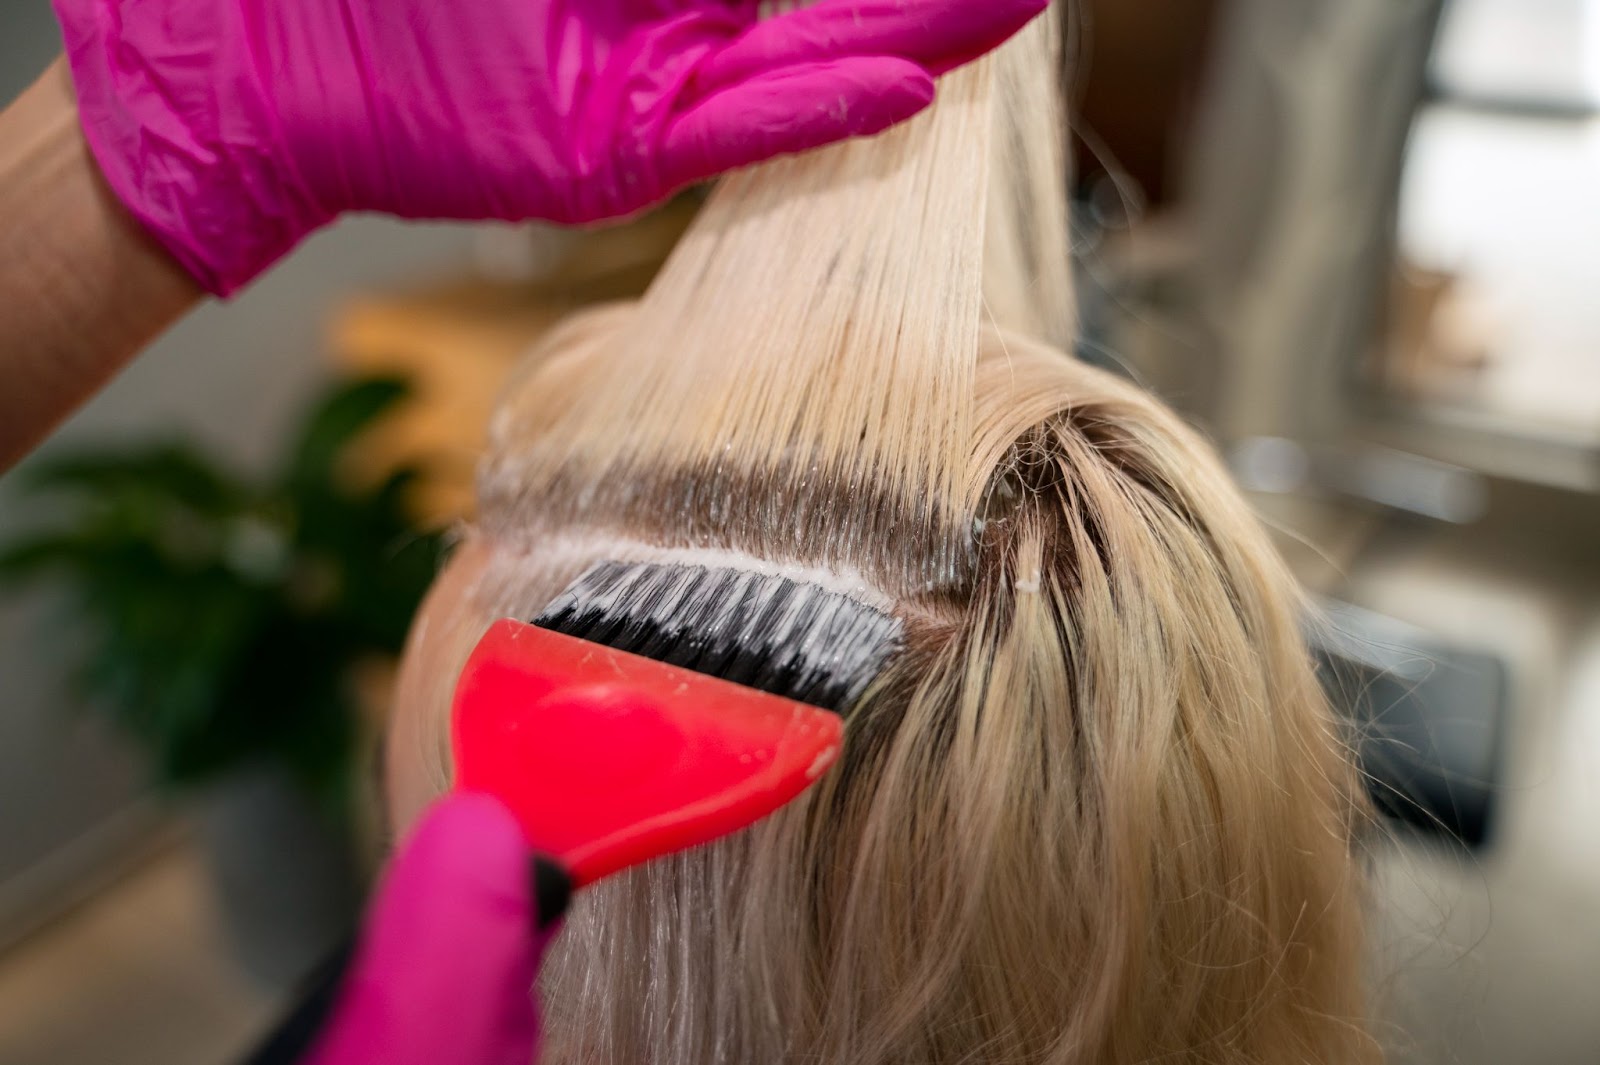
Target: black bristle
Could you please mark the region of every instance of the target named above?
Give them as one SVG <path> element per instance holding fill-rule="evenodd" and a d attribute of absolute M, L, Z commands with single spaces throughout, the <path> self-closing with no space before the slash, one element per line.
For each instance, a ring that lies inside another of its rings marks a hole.
<path fill-rule="evenodd" d="M 680 564 L 604 562 L 594 565 L 567 588 L 533 621 L 535 625 L 828 709 L 842 712 L 861 694 L 901 643 L 901 621 L 852 597 L 786 577 L 739 570 Z"/>

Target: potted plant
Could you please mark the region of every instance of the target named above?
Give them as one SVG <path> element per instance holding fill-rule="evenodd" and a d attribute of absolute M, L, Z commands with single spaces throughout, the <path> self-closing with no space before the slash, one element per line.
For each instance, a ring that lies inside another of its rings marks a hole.
<path fill-rule="evenodd" d="M 201 824 L 221 890 L 219 900 L 246 968 L 273 984 L 295 979 L 344 931 L 360 896 L 351 833 L 363 733 L 358 680 L 363 670 L 398 655 L 411 617 L 441 561 L 442 537 L 417 527 L 403 503 L 415 471 L 403 469 L 376 483 L 362 483 L 345 470 L 348 444 L 406 394 L 398 380 L 370 379 L 338 385 L 311 410 L 280 462 L 264 476 L 248 476 L 216 462 L 194 445 L 178 442 L 77 453 L 45 461 L 18 475 L 25 494 L 59 506 L 60 522 L 0 548 L 0 583 L 53 580 L 68 590 L 72 624 L 89 635 L 76 675 L 86 699 L 147 754 L 154 779 L 165 791 L 203 794 Z"/>

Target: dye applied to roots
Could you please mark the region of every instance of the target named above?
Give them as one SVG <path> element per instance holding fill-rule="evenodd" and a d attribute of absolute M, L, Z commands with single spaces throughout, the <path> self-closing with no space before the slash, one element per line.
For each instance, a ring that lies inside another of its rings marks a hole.
<path fill-rule="evenodd" d="M 850 596 L 780 575 L 679 564 L 602 562 L 590 568 L 533 620 L 536 625 L 840 713 L 860 696 L 901 643 L 901 621 Z"/>

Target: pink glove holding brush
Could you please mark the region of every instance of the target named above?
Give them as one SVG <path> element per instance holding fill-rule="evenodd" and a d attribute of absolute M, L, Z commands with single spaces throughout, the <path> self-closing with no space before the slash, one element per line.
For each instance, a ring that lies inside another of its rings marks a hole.
<path fill-rule="evenodd" d="M 350 966 L 332 998 L 317 996 L 314 1015 L 298 1013 L 255 1065 L 526 1065 L 537 1057 L 539 1034 L 533 990 L 542 957 L 572 890 L 643 862 L 716 839 L 755 823 L 803 793 L 831 766 L 843 747 L 843 722 L 826 710 L 511 619 L 501 619 L 489 628 L 461 672 L 451 710 L 456 790 L 431 808 L 385 872 Z M 314 1043 L 300 1040 L 308 1028 L 318 1029 Z"/>
<path fill-rule="evenodd" d="M 533 987 L 540 960 L 565 903 L 564 894 L 538 890 L 532 859 L 514 817 L 494 799 L 481 795 L 456 795 L 437 804 L 420 824 L 386 873 L 331 1021 L 305 1060 L 308 1065 L 527 1065 L 537 1059 L 537 1017 Z M 551 878 L 562 877 L 551 865 Z"/>
<path fill-rule="evenodd" d="M 933 77 L 998 45 L 1046 6 L 1045 0 L 829 0 L 761 22 L 751 0 L 56 0 L 89 146 L 119 200 L 207 290 L 226 295 L 250 281 L 312 231 L 348 211 L 380 211 L 405 217 L 589 222 L 633 213 L 698 180 L 773 156 L 877 131 L 916 113 L 933 99 Z"/>

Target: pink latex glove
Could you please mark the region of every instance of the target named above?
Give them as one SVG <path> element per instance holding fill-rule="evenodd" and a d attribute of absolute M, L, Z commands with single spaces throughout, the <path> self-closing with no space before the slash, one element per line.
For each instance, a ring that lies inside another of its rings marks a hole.
<path fill-rule="evenodd" d="M 210 291 L 226 295 L 248 282 L 311 231 L 347 211 L 381 211 L 410 218 L 541 219 L 577 224 L 632 213 L 695 181 L 762 159 L 880 130 L 924 108 L 934 95 L 932 76 L 995 47 L 1046 6 L 1046 0 L 831 0 L 758 23 L 756 0 L 53 0 L 64 31 L 86 137 L 113 191 L 153 235 Z"/>
<path fill-rule="evenodd" d="M 480 794 L 450 796 L 429 811 L 385 874 L 352 965 L 334 1007 L 333 1018 L 306 1059 L 308 1065 L 524 1065 L 535 1060 L 538 1027 L 533 987 L 544 949 L 556 929 L 551 912 L 542 926 L 538 918 L 531 854 L 512 815 L 493 798 Z M 545 909 L 560 911 L 566 901 L 558 892 L 553 906 L 546 892 Z"/>

